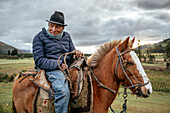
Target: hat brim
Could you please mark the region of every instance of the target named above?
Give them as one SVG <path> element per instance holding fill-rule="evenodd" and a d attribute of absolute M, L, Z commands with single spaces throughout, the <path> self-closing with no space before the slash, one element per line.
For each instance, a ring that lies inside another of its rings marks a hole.
<path fill-rule="evenodd" d="M 52 23 L 63 26 L 67 26 L 67 24 L 63 24 L 58 22 L 47 20 L 45 21 Z"/>

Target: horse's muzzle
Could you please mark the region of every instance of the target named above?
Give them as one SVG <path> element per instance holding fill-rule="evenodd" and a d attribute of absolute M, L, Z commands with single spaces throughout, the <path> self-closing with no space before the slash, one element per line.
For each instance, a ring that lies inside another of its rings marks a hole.
<path fill-rule="evenodd" d="M 151 93 L 149 89 L 148 91 L 145 87 L 141 86 L 143 87 L 140 87 L 136 89 L 134 94 L 138 97 L 143 97 L 145 98 L 149 97 Z"/>

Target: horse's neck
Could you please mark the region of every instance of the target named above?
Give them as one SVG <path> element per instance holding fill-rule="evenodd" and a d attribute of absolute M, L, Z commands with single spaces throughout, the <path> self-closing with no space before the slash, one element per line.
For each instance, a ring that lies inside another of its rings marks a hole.
<path fill-rule="evenodd" d="M 114 56 L 115 58 L 115 51 L 112 51 L 108 53 L 101 61 L 99 65 L 95 68 L 93 70 L 94 73 L 101 83 L 103 84 L 107 87 L 112 89 L 116 91 L 118 91 L 120 85 L 119 84 L 119 83 L 116 78 L 113 72 L 113 70 L 116 70 L 112 68 L 114 67 L 112 67 L 114 62 L 116 63 Z M 102 105 L 101 106 L 101 107 L 105 106 L 107 108 L 112 103 L 116 96 L 117 95 L 103 88 L 99 87 L 97 82 L 96 82 L 94 78 L 93 77 L 93 82 L 94 98 L 94 104 L 98 103 L 98 101 L 100 101 L 99 103 L 104 104 Z"/>

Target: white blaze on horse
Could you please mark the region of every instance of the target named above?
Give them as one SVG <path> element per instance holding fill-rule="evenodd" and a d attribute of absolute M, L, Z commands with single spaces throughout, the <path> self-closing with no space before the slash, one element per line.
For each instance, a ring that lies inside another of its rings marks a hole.
<path fill-rule="evenodd" d="M 119 39 L 119 41 L 114 41 L 106 43 L 105 43 L 98 48 L 96 53 L 93 54 L 87 61 L 87 63 L 90 68 L 92 74 L 93 94 L 93 113 L 107 113 L 110 105 L 111 105 L 119 92 L 118 93 L 121 83 L 125 88 L 129 88 L 132 92 L 134 94 L 140 97 L 149 97 L 152 92 L 152 87 L 150 82 L 137 56 L 132 47 L 135 39 L 134 37 L 131 41 L 128 36 L 128 38 L 124 41 L 122 43 Z M 33 113 L 33 100 L 36 92 L 38 88 L 35 84 L 28 80 L 33 77 L 29 76 L 31 77 L 21 77 L 16 80 L 14 84 L 13 91 L 13 104 L 14 112 L 21 113 Z"/>

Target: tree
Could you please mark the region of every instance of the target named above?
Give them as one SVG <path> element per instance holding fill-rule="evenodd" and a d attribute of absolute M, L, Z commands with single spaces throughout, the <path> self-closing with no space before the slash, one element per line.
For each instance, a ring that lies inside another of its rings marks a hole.
<path fill-rule="evenodd" d="M 166 56 L 169 60 L 170 58 L 170 43 L 169 41 L 165 47 L 165 50 Z"/>
<path fill-rule="evenodd" d="M 17 55 L 18 55 L 18 50 L 14 48 L 14 49 L 11 53 L 12 56 Z"/>
<path fill-rule="evenodd" d="M 8 50 L 8 55 L 11 55 L 10 50 Z"/>

